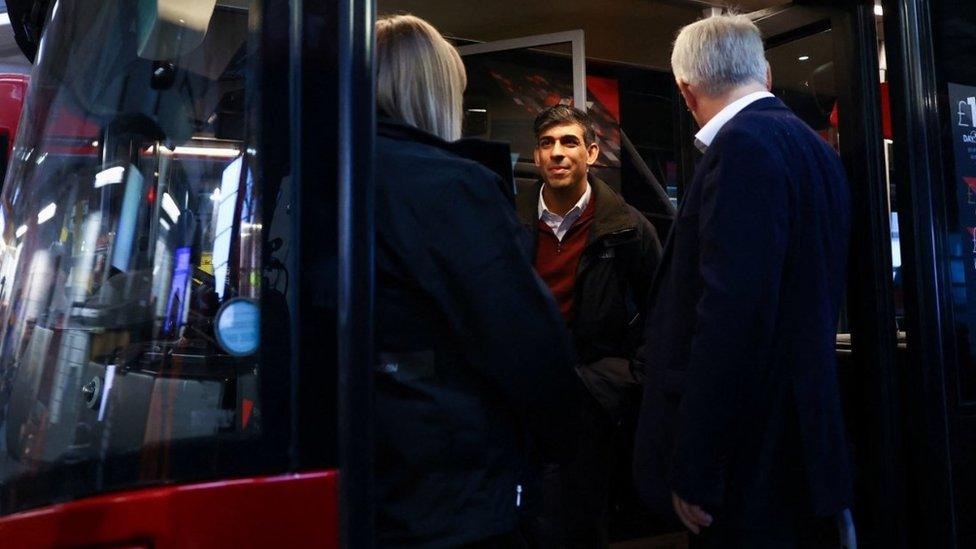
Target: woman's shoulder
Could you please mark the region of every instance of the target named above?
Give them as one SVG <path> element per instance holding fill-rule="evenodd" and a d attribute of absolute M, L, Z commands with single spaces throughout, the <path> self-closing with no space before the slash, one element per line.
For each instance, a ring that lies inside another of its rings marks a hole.
<path fill-rule="evenodd" d="M 461 156 L 443 147 L 414 141 L 395 139 L 379 136 L 376 146 L 376 174 L 378 179 L 390 178 L 402 184 L 405 179 L 416 179 L 429 186 L 448 183 L 455 185 L 470 182 L 474 184 L 481 184 L 494 181 L 498 176 L 479 163 Z"/>

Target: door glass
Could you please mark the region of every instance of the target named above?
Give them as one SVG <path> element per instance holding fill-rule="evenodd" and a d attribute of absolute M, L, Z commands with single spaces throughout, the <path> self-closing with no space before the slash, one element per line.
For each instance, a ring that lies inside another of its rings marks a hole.
<path fill-rule="evenodd" d="M 947 213 L 949 272 L 958 362 L 954 377 L 957 402 L 976 405 L 976 305 L 973 300 L 976 295 L 976 67 L 969 56 L 976 44 L 976 16 L 968 3 L 956 0 L 944 0 L 933 4 L 933 23 L 936 67 L 943 124 L 943 154 Z"/>
<path fill-rule="evenodd" d="M 231 474 L 245 469 L 221 469 L 229 463 L 258 466 L 260 453 L 253 450 L 262 428 L 262 406 L 257 391 L 262 215 L 259 207 L 260 187 L 252 175 L 244 107 L 249 12 L 237 6 L 188 7 L 177 26 L 146 10 L 172 3 L 107 0 L 96 3 L 61 0 L 53 6 L 34 69 L 9 174 L 0 199 L 0 417 L 0 513 L 126 486 Z"/>
<path fill-rule="evenodd" d="M 535 147 L 533 123 L 537 114 L 546 108 L 558 104 L 573 105 L 574 92 L 572 51 L 571 44 L 567 42 L 547 46 L 546 49 L 521 47 L 483 53 L 468 54 L 461 48 L 467 76 L 467 85 L 464 95 L 465 122 L 464 137 L 479 137 L 509 142 L 514 159 L 531 164 Z"/>
<path fill-rule="evenodd" d="M 772 69 L 773 81 L 773 92 L 802 119 L 839 152 L 838 108 L 835 72 L 834 42 L 831 29 L 827 29 L 768 49 L 766 54 Z"/>

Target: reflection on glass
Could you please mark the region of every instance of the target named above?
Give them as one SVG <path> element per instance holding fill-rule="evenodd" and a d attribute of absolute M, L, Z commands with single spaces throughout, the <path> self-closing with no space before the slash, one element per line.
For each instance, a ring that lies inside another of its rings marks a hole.
<path fill-rule="evenodd" d="M 837 87 L 835 65 L 833 32 L 829 29 L 768 49 L 766 53 L 772 70 L 773 92 L 803 120 L 833 146 L 835 150 L 839 150 Z"/>
<path fill-rule="evenodd" d="M 555 48 L 559 53 L 544 52 L 537 49 L 522 48 L 463 56 L 467 77 L 467 85 L 464 96 L 465 118 L 463 132 L 465 137 L 482 137 L 511 143 L 512 153 L 518 153 L 521 161 L 532 162 L 535 143 L 533 125 L 535 117 L 545 108 L 558 104 L 572 104 L 573 94 L 571 46 L 567 43 Z"/>
<path fill-rule="evenodd" d="M 257 387 L 257 354 L 227 353 L 214 336 L 214 317 L 227 301 L 244 298 L 256 304 L 260 297 L 260 216 L 257 192 L 245 157 L 244 88 L 248 12 L 237 7 L 191 7 L 193 32 L 147 27 L 140 10 L 157 3 L 108 0 L 95 4 L 62 0 L 47 25 L 0 208 L 0 513 L 113 488 L 170 480 L 179 474 L 206 476 L 233 448 L 246 447 L 261 430 Z"/>
<path fill-rule="evenodd" d="M 969 83 L 948 82 L 947 87 L 950 112 L 948 134 L 951 138 L 951 147 L 947 147 L 946 156 L 951 158 L 953 189 L 949 194 L 956 199 L 954 208 L 950 198 L 949 237 L 950 248 L 949 265 L 951 279 L 956 338 L 961 363 L 959 371 L 959 398 L 968 403 L 976 400 L 976 370 L 973 366 L 976 340 L 972 311 L 972 296 L 976 294 L 976 81 Z"/>

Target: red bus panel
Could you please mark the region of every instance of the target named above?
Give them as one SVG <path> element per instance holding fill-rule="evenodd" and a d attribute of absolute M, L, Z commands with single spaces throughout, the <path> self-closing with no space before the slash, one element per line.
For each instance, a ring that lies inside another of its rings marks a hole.
<path fill-rule="evenodd" d="M 338 547 L 338 473 L 334 471 L 308 473 L 171 486 L 102 495 L 7 516 L 0 519 L 0 538 L 4 547 L 97 548 L 206 549 L 225 548 L 318 548 L 329 549 Z"/>

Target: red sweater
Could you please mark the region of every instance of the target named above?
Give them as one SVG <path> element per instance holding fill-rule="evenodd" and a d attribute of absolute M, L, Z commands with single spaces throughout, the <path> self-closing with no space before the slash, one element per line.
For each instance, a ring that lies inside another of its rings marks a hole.
<path fill-rule="evenodd" d="M 594 217 L 594 205 L 595 201 L 591 199 L 582 214 L 570 228 L 560 242 L 550 227 L 541 218 L 538 222 L 538 237 L 535 260 L 535 267 L 538 273 L 547 284 L 554 296 L 562 314 L 568 323 L 573 304 L 575 280 L 580 259 L 587 242 Z"/>

